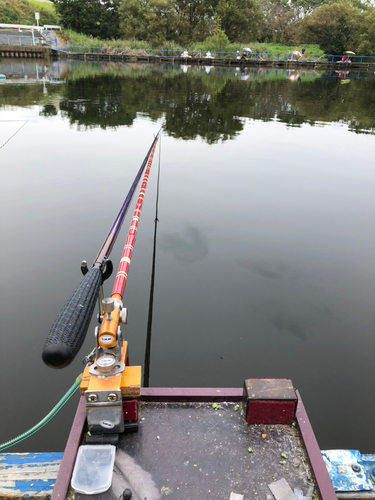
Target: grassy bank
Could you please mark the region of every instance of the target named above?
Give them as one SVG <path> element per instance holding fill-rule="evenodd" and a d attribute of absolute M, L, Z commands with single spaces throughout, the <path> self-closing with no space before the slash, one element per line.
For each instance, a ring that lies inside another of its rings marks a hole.
<path fill-rule="evenodd" d="M 185 46 L 181 46 L 174 42 L 166 42 L 156 47 L 149 43 L 144 41 L 134 40 L 103 40 L 96 38 L 79 34 L 70 30 L 65 30 L 60 34 L 57 35 L 62 42 L 73 46 L 86 47 L 100 47 L 117 48 L 140 49 L 151 50 L 151 49 L 174 50 L 187 50 L 191 52 L 205 51 L 208 49 L 203 42 L 193 42 Z M 244 47 L 249 47 L 255 53 L 278 53 L 283 54 L 290 53 L 295 50 L 301 50 L 301 45 L 285 46 L 287 45 L 251 42 L 245 42 L 241 43 L 230 43 L 221 51 L 226 52 L 231 52 L 242 51 Z M 305 45 L 307 54 L 321 54 L 322 52 L 317 45 Z"/>
<path fill-rule="evenodd" d="M 31 25 L 36 24 L 35 16 L 35 12 L 39 12 L 40 16 L 39 25 L 49 24 L 55 25 L 59 23 L 59 19 L 55 9 L 54 4 L 46 2 L 42 2 L 35 0 L 0 0 L 0 23 L 9 24 L 20 24 Z"/>

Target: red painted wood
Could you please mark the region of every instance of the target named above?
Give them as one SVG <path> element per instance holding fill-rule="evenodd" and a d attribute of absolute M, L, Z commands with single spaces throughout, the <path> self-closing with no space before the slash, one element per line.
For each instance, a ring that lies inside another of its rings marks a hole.
<path fill-rule="evenodd" d="M 268 401 L 250 400 L 248 403 L 247 424 L 282 424 L 291 425 L 293 421 L 296 405 L 294 401 Z"/>
<path fill-rule="evenodd" d="M 197 402 L 202 401 L 219 401 L 238 402 L 242 400 L 243 394 L 243 388 L 219 388 L 221 389 L 213 388 L 141 388 L 141 400 L 150 401 L 167 401 L 165 402 L 193 401 Z"/>
<path fill-rule="evenodd" d="M 322 500 L 338 500 L 335 492 L 326 467 L 322 457 L 321 452 L 301 398 L 299 393 L 297 390 L 296 392 L 298 399 L 296 413 L 296 417 L 302 438 L 312 467 L 316 478 L 321 495 Z"/>
<path fill-rule="evenodd" d="M 137 421 L 138 419 L 138 405 L 137 400 L 124 400 L 126 401 L 122 401 L 122 405 L 124 417 L 125 422 L 126 421 L 130 420 L 131 421 Z"/>

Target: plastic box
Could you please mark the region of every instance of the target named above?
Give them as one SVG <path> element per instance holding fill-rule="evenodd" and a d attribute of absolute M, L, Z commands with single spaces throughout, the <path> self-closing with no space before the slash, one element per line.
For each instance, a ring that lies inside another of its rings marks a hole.
<path fill-rule="evenodd" d="M 101 493 L 106 491 L 111 487 L 115 456 L 115 446 L 111 445 L 84 445 L 79 447 L 71 481 L 71 486 L 76 492 L 89 495 Z"/>

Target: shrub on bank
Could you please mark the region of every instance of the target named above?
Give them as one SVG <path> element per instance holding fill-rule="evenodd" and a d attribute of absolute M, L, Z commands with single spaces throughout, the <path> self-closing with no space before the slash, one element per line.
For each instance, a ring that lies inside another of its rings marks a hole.
<path fill-rule="evenodd" d="M 195 52 L 211 50 L 230 52 L 242 51 L 244 47 L 249 47 L 255 53 L 273 53 L 288 54 L 295 50 L 301 50 L 301 46 L 289 46 L 277 44 L 259 43 L 251 43 L 247 42 L 239 43 L 226 43 L 224 46 L 224 41 L 215 44 L 214 36 L 207 39 L 203 42 L 195 42 L 183 46 L 173 41 L 167 41 L 155 47 L 151 42 L 136 40 L 103 40 L 89 36 L 83 35 L 70 30 L 65 30 L 57 35 L 59 39 L 68 45 L 84 47 L 97 47 L 120 48 L 152 50 L 153 49 L 180 51 L 186 50 Z M 323 53 L 317 45 L 305 45 L 307 54 L 319 54 Z"/>
<path fill-rule="evenodd" d="M 5 24 L 20 24 L 31 25 L 36 24 L 35 16 L 35 12 L 39 12 L 40 16 L 39 24 L 42 25 L 46 24 L 55 25 L 59 25 L 59 18 L 56 12 L 53 4 L 45 3 L 33 0 L 28 1 L 26 0 L 0 0 L 0 23 Z"/>

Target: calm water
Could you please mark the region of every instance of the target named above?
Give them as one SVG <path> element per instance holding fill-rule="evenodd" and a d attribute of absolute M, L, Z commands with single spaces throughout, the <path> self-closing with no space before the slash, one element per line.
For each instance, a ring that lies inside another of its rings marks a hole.
<path fill-rule="evenodd" d="M 26 431 L 44 417 L 70 387 L 83 367 L 80 359 L 94 347 L 94 320 L 81 352 L 72 365 L 63 370 L 51 370 L 42 363 L 41 354 L 46 335 L 57 314 L 80 279 L 80 261 L 92 262 L 105 238 L 154 136 L 162 126 L 160 198 L 150 370 L 150 386 L 241 387 L 245 378 L 290 378 L 301 393 L 321 448 L 350 448 L 373 454 L 375 447 L 373 425 L 375 414 L 374 357 L 375 305 L 375 79 L 372 73 L 294 72 L 250 69 L 243 73 L 235 68 L 219 68 L 69 63 L 39 64 L 2 59 L 0 71 L 9 77 L 0 86 L 1 244 L 1 318 L 0 443 Z M 158 160 L 153 162 L 124 300 L 130 315 L 123 334 L 130 343 L 130 363 L 144 365 L 149 300 Z M 77 394 L 42 431 L 9 451 L 63 451 L 78 400 Z M 128 230 L 132 207 L 111 257 L 116 270 Z M 107 296 L 111 291 L 113 277 L 104 285 Z"/>

